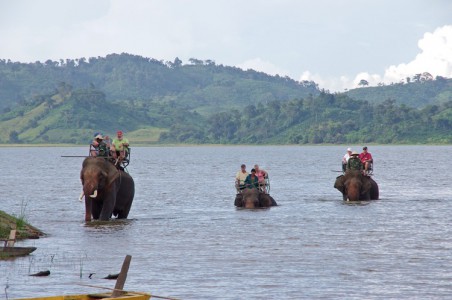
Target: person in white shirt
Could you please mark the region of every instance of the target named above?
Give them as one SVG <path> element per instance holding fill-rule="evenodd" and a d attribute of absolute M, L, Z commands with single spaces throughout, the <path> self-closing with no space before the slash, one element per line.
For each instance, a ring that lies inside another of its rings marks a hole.
<path fill-rule="evenodd" d="M 352 149 L 351 148 L 347 148 L 347 151 L 345 155 L 343 156 L 342 161 L 342 171 L 345 172 L 346 170 L 347 163 L 352 153 Z"/>

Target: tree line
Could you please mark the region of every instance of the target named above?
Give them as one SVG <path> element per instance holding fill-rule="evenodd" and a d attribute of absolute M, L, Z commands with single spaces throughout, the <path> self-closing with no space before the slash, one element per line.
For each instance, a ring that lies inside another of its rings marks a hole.
<path fill-rule="evenodd" d="M 63 143 L 85 143 L 93 131 L 113 132 L 119 128 L 129 133 L 145 128 L 159 128 L 162 132 L 157 142 L 164 143 L 266 144 L 314 144 L 329 143 L 333 144 L 368 143 L 452 143 L 452 101 L 419 109 L 397 104 L 394 99 L 387 99 L 381 103 L 371 104 L 366 101 L 355 100 L 344 94 L 331 94 L 323 91 L 317 96 L 311 95 L 286 101 L 270 101 L 266 103 L 249 104 L 240 109 L 233 108 L 206 115 L 174 101 L 167 102 L 134 100 L 113 102 L 107 101 L 105 93 L 92 87 L 74 90 L 68 85 L 60 85 L 57 93 L 37 96 L 30 102 L 25 105 L 19 106 L 0 116 L 0 143 L 40 143 L 44 142 Z"/>

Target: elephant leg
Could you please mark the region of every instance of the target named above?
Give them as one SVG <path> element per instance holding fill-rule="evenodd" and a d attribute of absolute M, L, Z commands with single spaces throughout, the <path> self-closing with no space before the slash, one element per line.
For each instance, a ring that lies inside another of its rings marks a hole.
<path fill-rule="evenodd" d="M 114 210 L 113 214 L 118 216 L 116 217 L 119 219 L 125 219 L 127 218 L 130 211 L 133 200 L 133 198 L 129 198 L 128 200 L 127 198 L 126 204 L 123 208 L 115 213 L 115 211 Z"/>
<path fill-rule="evenodd" d="M 112 216 L 115 205 L 116 199 L 116 194 L 110 191 L 110 193 L 106 195 L 103 201 L 102 209 L 100 213 L 99 220 L 104 221 L 108 221 Z"/>
<path fill-rule="evenodd" d="M 95 220 L 99 219 L 102 209 L 102 201 L 97 199 L 90 199 L 92 210 L 92 215 Z"/>
<path fill-rule="evenodd" d="M 121 183 L 118 193 L 117 192 L 115 207 L 113 213 L 119 219 L 126 219 L 130 211 L 134 196 L 134 182 L 132 178 L 126 173 L 121 172 L 122 176 Z"/>
<path fill-rule="evenodd" d="M 236 194 L 236 199 L 235 197 L 234 205 L 237 207 L 242 207 L 243 205 L 243 195 L 241 194 Z"/>

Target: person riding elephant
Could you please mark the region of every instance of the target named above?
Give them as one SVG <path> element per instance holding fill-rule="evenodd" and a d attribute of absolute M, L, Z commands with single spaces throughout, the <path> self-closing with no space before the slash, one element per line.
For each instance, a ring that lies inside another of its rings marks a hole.
<path fill-rule="evenodd" d="M 377 183 L 369 176 L 364 176 L 360 170 L 348 170 L 345 174 L 337 177 L 334 186 L 337 189 L 341 192 L 343 196 L 343 200 L 355 201 L 364 200 L 379 200 L 379 191 Z"/>
<path fill-rule="evenodd" d="M 256 171 L 253 167 L 253 169 L 251 169 L 251 174 L 249 174 L 246 178 L 244 182 L 245 183 L 245 187 L 250 189 L 253 188 L 258 189 L 259 187 L 258 176 L 256 175 Z"/>
<path fill-rule="evenodd" d="M 85 221 L 91 221 L 91 218 L 102 220 L 109 220 L 113 215 L 119 219 L 123 219 L 127 218 L 134 198 L 134 182 L 132 177 L 127 173 L 118 169 L 110 162 L 102 158 L 94 157 L 88 157 L 83 162 L 80 176 L 83 187 L 82 198 L 83 194 L 85 198 Z"/>
<path fill-rule="evenodd" d="M 363 165 L 359 157 L 359 154 L 355 151 L 353 151 L 348 160 L 346 166 L 346 172 L 349 170 L 353 170 L 362 171 L 363 169 Z"/>
<path fill-rule="evenodd" d="M 90 156 L 92 156 L 97 157 L 95 156 L 107 157 L 109 154 L 109 147 L 105 140 L 109 140 L 107 135 L 105 138 L 100 133 L 96 133 L 94 139 L 91 144 L 90 147 Z"/>
<path fill-rule="evenodd" d="M 235 200 L 234 205 L 238 207 L 251 208 L 264 208 L 272 206 L 277 206 L 276 201 L 268 194 L 262 192 L 257 188 L 245 188 L 241 193 L 237 194 Z"/>

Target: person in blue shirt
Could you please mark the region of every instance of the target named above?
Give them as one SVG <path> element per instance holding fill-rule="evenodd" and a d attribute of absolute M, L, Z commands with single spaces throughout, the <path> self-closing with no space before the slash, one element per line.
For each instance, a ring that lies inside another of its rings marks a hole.
<path fill-rule="evenodd" d="M 251 170 L 251 174 L 249 174 L 245 180 L 245 186 L 248 188 L 254 188 L 258 189 L 259 186 L 258 177 L 256 174 L 256 170 L 254 168 L 252 169 Z"/>

